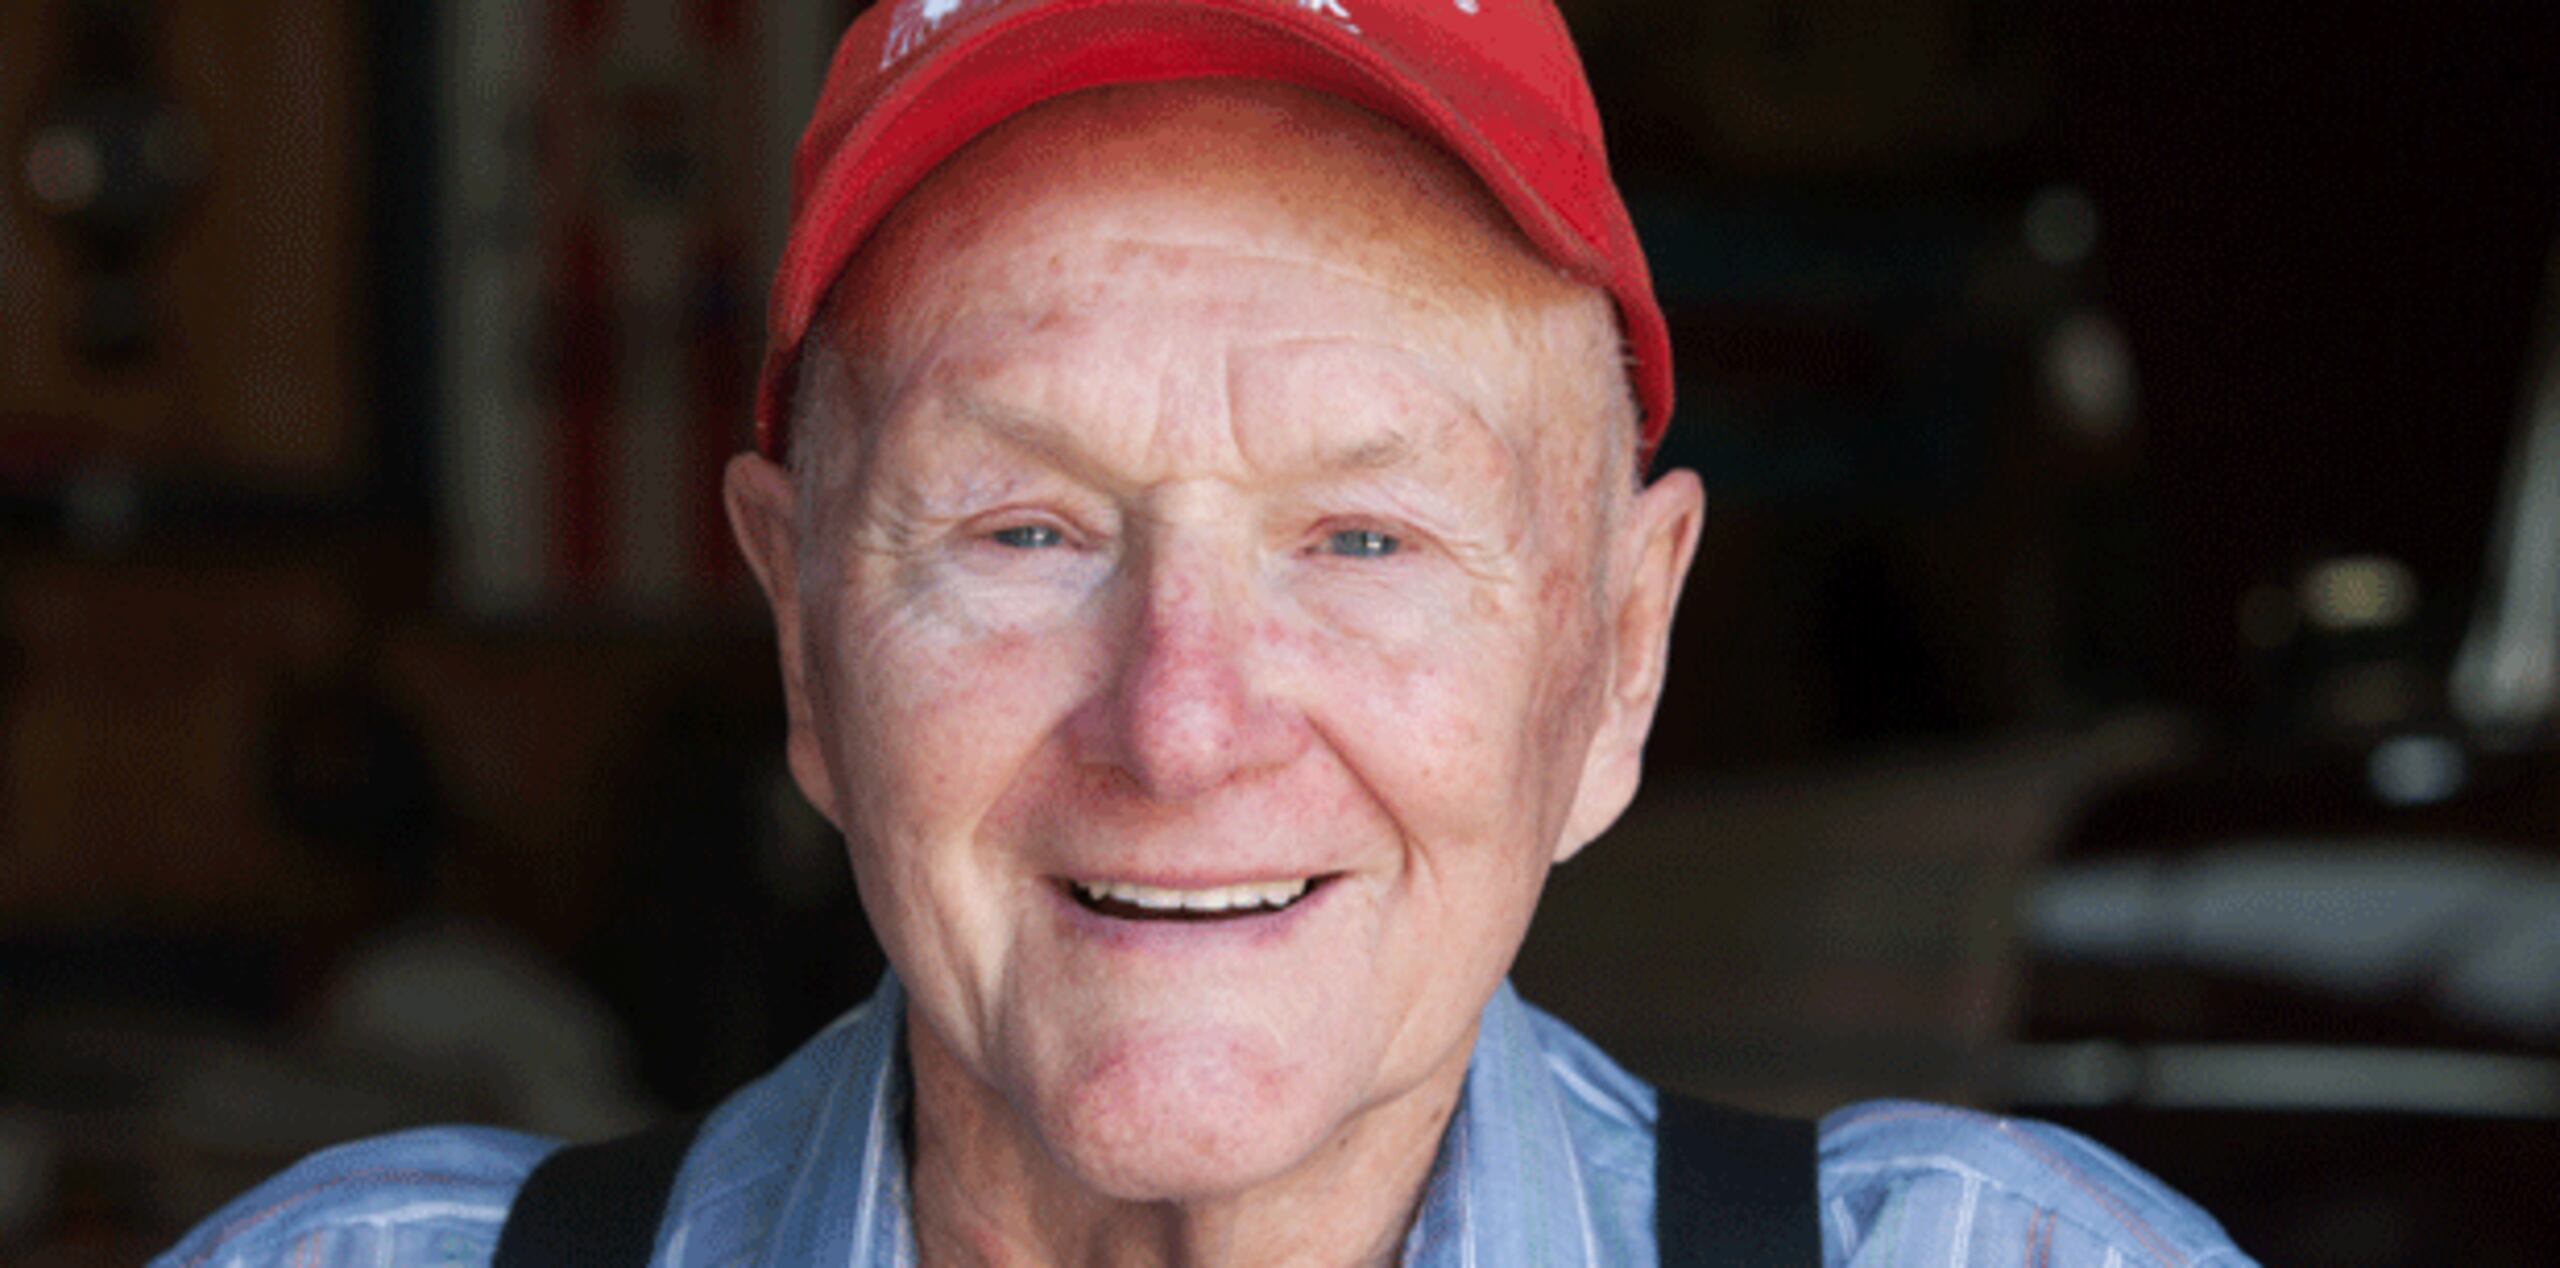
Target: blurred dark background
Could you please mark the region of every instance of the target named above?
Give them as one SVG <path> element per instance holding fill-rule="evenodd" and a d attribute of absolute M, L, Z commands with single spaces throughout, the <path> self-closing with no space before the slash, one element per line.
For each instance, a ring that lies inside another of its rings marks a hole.
<path fill-rule="evenodd" d="M 2026 4 L 2012 0 L 1567 0 L 1676 332 L 1683 404 L 1663 460 L 1703 471 L 1713 502 L 1644 796 L 1623 827 L 1558 875 L 1518 972 L 1524 989 L 1650 1077 L 1742 1102 L 1807 1112 L 1865 1096 L 1923 1096 L 2041 1115 L 2092 1131 L 2197 1197 L 2270 1264 L 2536 1264 L 2560 1231 L 2560 758 L 2551 733 L 2560 606 L 2560 10 L 2546 5 Z M 347 1136 L 458 1118 L 591 1137 L 716 1100 L 866 993 L 880 968 L 831 835 L 788 786 L 769 637 L 718 518 L 717 465 L 742 446 L 791 140 L 850 2 L 467 0 L 433 6 L 308 0 L 14 0 L 0 8 L 0 1133 L 0 1263 L 127 1264 L 298 1153 Z"/>

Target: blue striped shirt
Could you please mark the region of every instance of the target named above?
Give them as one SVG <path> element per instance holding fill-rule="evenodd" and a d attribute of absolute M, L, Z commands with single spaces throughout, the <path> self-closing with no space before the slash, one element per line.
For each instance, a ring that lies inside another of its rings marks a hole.
<path fill-rule="evenodd" d="M 1878 1102 L 1841 1109 L 1822 1122 L 1819 1169 L 1825 1263 L 1860 1268 L 2021 1264 L 2025 1268 L 2227 1268 L 2249 1264 L 2206 1215 L 2124 1160 L 2060 1128 L 1914 1103 Z M 1524 1003 L 1506 984 L 1487 1005 L 1462 1095 L 1401 1257 L 1412 1268 L 1616 1267 L 1653 1263 L 1653 1091 L 1563 1024 Z M 899 1125 L 906 1096 L 895 980 L 708 1117 L 678 1176 L 652 1262 L 661 1266 L 846 1264 L 851 1268 L 905 1268 L 918 1262 Z M 492 1129 L 444 1128 L 402 1133 L 320 1152 L 231 1203 L 155 1262 L 155 1268 L 370 1268 L 486 1264 L 517 1187 L 556 1142 Z"/>

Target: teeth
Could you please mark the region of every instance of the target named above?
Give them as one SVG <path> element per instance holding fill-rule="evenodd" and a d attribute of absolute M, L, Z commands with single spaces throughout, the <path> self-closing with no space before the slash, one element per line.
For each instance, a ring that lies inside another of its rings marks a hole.
<path fill-rule="evenodd" d="M 1203 890 L 1177 890 L 1114 882 L 1092 883 L 1074 882 L 1075 889 L 1090 900 L 1116 902 L 1151 911 L 1186 911 L 1211 913 L 1262 908 L 1275 909 L 1289 905 L 1308 890 L 1312 881 L 1303 879 L 1291 881 L 1254 883 Z"/>

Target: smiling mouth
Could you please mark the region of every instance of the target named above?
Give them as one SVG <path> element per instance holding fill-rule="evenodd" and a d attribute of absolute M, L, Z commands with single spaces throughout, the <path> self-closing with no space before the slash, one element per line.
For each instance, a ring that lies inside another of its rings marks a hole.
<path fill-rule="evenodd" d="M 1289 909 L 1333 878 L 1329 875 L 1285 881 L 1252 883 L 1203 889 L 1183 890 L 1116 882 L 1068 881 L 1066 886 L 1074 900 L 1089 911 L 1120 920 L 1194 922 L 1223 921 L 1271 915 Z"/>

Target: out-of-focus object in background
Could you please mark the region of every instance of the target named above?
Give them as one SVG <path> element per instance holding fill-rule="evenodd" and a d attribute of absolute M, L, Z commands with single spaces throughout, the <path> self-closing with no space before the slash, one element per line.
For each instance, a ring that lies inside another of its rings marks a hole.
<path fill-rule="evenodd" d="M 201 121 L 168 99 L 155 81 L 149 47 L 158 15 L 151 5 L 133 0 L 76 0 L 63 14 L 68 55 L 54 96 L 39 112 L 24 149 L 22 177 L 36 207 L 64 230 L 74 258 L 77 290 L 68 335 L 77 354 L 93 368 L 110 369 L 149 354 L 158 334 L 140 270 L 174 230 L 184 199 L 203 180 L 205 155 Z"/>
<path fill-rule="evenodd" d="M 2291 588 L 2266 587 L 2242 604 L 2243 638 L 2266 658 L 2255 724 L 2238 749 L 2099 803 L 2021 909 L 2029 956 L 2022 1041 L 2009 1058 L 2010 1102 L 2116 1142 L 2223 1217 L 2236 1238 L 2272 1263 L 2544 1265 L 2560 1233 L 2546 1178 L 2560 1168 L 2560 753 L 2553 741 L 2555 647 L 2560 649 L 2560 258 L 2556 256 L 2481 595 L 2451 668 L 2426 634 L 2416 575 L 2388 555 L 2346 555 L 2314 562 Z"/>
<path fill-rule="evenodd" d="M 2560 249 L 2555 249 L 2548 265 L 2547 294 L 2551 297 L 2536 349 L 2536 380 L 2528 386 L 2528 413 L 2515 442 L 2478 613 L 2455 661 L 2450 687 L 2453 710 L 2483 743 L 2508 748 L 2547 734 L 2560 714 Z"/>
<path fill-rule="evenodd" d="M 1682 356 L 1684 421 L 1665 440 L 1663 464 L 1695 468 L 1716 495 L 1716 511 L 1674 639 L 1686 669 L 1667 685 L 1666 718 L 1714 719 L 1710 726 L 1661 728 L 1649 753 L 1657 768 L 1821 757 L 1838 748 L 1968 736 L 1999 728 L 2075 728 L 2159 698 L 2159 555 L 2147 499 L 2147 427 L 2134 347 L 2116 318 L 2098 266 L 2105 229 L 2093 198 L 2074 182 L 2052 179 L 2002 195 L 1959 198 L 1928 188 L 1894 196 L 1716 194 L 1640 202 L 1636 211 Z"/>
<path fill-rule="evenodd" d="M 324 494 L 341 491 L 360 474 L 363 438 L 359 400 L 357 38 L 349 7 L 324 0 L 282 0 L 245 6 L 221 0 L 22 0 L 0 7 L 0 150 L 9 165 L 0 211 L 0 495 L 44 500 L 100 466 L 263 493 Z"/>
<path fill-rule="evenodd" d="M 1813 767 L 1775 768 L 1693 779 L 1641 799 L 1609 837 L 1555 874 L 1514 972 L 1522 990 L 1661 1084 L 1748 1105 L 1817 1114 L 1856 1098 L 1893 1095 L 1983 1103 L 2017 1004 L 2016 949 L 2009 913 L 2022 882 L 2078 806 L 2118 785 L 2183 759 L 2194 742 L 2180 719 L 2158 711 L 2122 714 L 2097 724 L 1967 743 L 1942 742 Z"/>
<path fill-rule="evenodd" d="M 49 1213 L 54 1199 L 60 1147 L 49 1132 L 25 1115 L 0 1114 L 0 1252 L 29 1242 Z"/>
<path fill-rule="evenodd" d="M 611 868 L 598 882 L 596 921 L 576 961 L 635 1042 L 648 1093 L 675 1111 L 705 1110 L 800 1047 L 813 1033 L 860 1002 L 887 967 L 856 894 L 841 835 L 808 804 L 789 774 L 779 740 L 786 727 L 779 700 L 742 694 L 728 683 L 698 679 L 646 711 L 601 800 L 616 847 Z"/>
<path fill-rule="evenodd" d="M 634 1081 L 629 1041 L 603 1002 L 526 935 L 469 909 L 458 873 L 459 828 L 419 729 L 378 690 L 355 678 L 292 692 L 279 709 L 266 746 L 270 796 L 305 848 L 334 862 L 357 881 L 371 929 L 330 963 L 311 1007 L 307 1042 L 319 1051 L 373 1068 L 380 1082 L 455 1117 L 477 1117 L 575 1141 L 635 1130 L 655 1114 Z"/>
<path fill-rule="evenodd" d="M 437 99 L 441 184 L 439 513 L 448 543 L 445 596 L 474 616 L 517 618 L 603 610 L 657 616 L 733 594 L 741 578 L 719 498 L 721 466 L 745 445 L 763 288 L 779 245 L 770 228 L 785 209 L 791 144 L 848 7 L 841 0 L 598 5 L 559 0 L 465 0 L 437 7 L 444 88 Z"/>
<path fill-rule="evenodd" d="M 1565 6 L 1612 115 L 1613 163 L 1641 177 L 1661 147 L 1680 148 L 1703 170 L 1808 185 L 1941 170 L 1952 162 L 2000 152 L 2032 134 L 2054 91 L 2049 7 L 1995 0 L 1880 5 L 1858 0 L 1566 0 Z"/>

